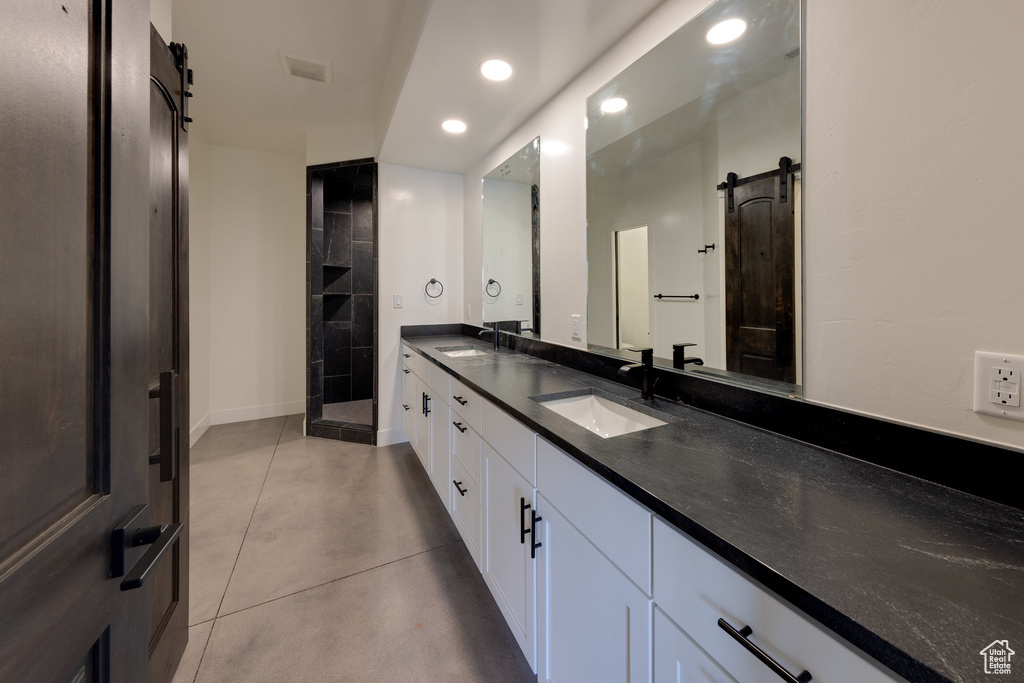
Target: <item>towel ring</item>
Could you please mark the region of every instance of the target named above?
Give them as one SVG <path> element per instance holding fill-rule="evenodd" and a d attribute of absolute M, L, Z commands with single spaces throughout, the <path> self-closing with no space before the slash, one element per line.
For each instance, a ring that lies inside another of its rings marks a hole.
<path fill-rule="evenodd" d="M 489 279 L 485 287 L 485 291 L 489 297 L 495 298 L 500 295 L 501 291 L 501 285 L 497 281 L 493 279 Z M 497 286 L 497 293 L 492 293 L 492 286 Z"/>
<path fill-rule="evenodd" d="M 443 285 L 440 281 L 435 278 L 431 278 L 424 288 L 425 294 L 430 298 L 434 299 L 438 298 L 442 295 L 444 290 Z M 431 285 L 435 285 L 434 289 L 439 291 L 435 294 L 431 294 Z"/>

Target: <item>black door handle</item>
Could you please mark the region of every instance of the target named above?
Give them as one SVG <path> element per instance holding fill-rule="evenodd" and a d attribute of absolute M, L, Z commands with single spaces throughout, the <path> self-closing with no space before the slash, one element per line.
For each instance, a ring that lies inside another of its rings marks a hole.
<path fill-rule="evenodd" d="M 536 550 L 542 546 L 542 543 L 536 540 L 537 536 L 536 531 L 536 524 L 544 518 L 537 514 L 536 510 L 531 510 L 531 528 L 530 532 L 531 536 L 531 559 L 536 559 Z"/>
<path fill-rule="evenodd" d="M 734 639 L 770 669 L 788 683 L 809 683 L 812 679 L 811 674 L 805 670 L 795 676 L 773 658 L 749 640 L 752 630 L 749 625 L 745 626 L 740 630 L 736 629 L 723 618 L 719 618 L 717 624 Z"/>
<path fill-rule="evenodd" d="M 531 508 L 530 504 L 526 502 L 525 498 L 521 496 L 521 538 L 520 540 L 521 544 L 525 544 L 525 537 L 527 533 L 529 533 L 526 527 L 525 512 Z"/>
<path fill-rule="evenodd" d="M 160 464 L 160 481 L 165 482 L 174 480 L 176 473 L 176 457 L 178 449 L 177 398 L 178 373 L 171 371 L 160 372 L 158 385 L 151 386 L 149 390 L 149 399 L 159 399 L 160 427 L 160 444 L 159 451 L 149 456 L 149 465 Z"/>
<path fill-rule="evenodd" d="M 142 557 L 120 583 L 120 590 L 125 591 L 140 588 L 150 576 L 157 565 L 178 538 L 183 530 L 183 523 L 178 523 L 144 527 L 134 525 L 147 509 L 149 505 L 137 505 L 111 533 L 111 578 L 118 578 L 125 574 L 125 554 L 127 549 L 144 545 L 150 546 Z"/>
<path fill-rule="evenodd" d="M 454 421 L 452 423 L 461 433 L 465 433 L 467 430 L 467 428 L 462 426 L 462 423 Z"/>
<path fill-rule="evenodd" d="M 461 486 L 462 482 L 457 481 L 453 480 L 453 483 L 456 489 L 460 494 L 460 495 L 465 496 L 469 489 L 462 489 Z"/>
<path fill-rule="evenodd" d="M 469 402 L 465 400 L 460 396 L 454 396 L 453 394 L 453 399 L 457 401 L 460 405 L 465 405 Z"/>

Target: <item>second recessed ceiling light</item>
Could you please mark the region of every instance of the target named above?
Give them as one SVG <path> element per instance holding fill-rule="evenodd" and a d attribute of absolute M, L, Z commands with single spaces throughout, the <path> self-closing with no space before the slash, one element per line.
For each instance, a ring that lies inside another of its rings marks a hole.
<path fill-rule="evenodd" d="M 443 121 L 442 128 L 449 133 L 461 133 L 466 132 L 467 126 L 463 121 L 454 119 Z"/>
<path fill-rule="evenodd" d="M 603 101 L 600 106 L 601 111 L 607 113 L 616 113 L 625 110 L 628 104 L 626 99 L 618 97 L 614 97 Z"/>
<path fill-rule="evenodd" d="M 489 59 L 481 63 L 480 68 L 482 75 L 490 80 L 497 81 L 502 81 L 508 79 L 512 73 L 512 66 L 507 62 L 500 59 Z"/>

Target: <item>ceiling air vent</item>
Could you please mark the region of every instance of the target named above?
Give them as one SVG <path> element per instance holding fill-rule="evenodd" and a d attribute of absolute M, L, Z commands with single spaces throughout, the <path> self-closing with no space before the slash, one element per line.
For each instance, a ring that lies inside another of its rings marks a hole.
<path fill-rule="evenodd" d="M 281 58 L 282 66 L 286 74 L 295 77 L 327 84 L 331 84 L 331 69 L 329 61 L 307 55 L 281 51 Z"/>

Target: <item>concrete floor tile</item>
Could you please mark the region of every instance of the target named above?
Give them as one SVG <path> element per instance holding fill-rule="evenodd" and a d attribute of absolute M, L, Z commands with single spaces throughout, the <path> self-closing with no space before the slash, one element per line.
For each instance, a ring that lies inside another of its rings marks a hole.
<path fill-rule="evenodd" d="M 233 429 L 229 435 L 219 428 L 235 425 L 213 426 L 196 445 L 200 446 L 215 429 L 210 443 L 205 444 L 202 458 L 192 460 L 190 478 L 190 575 L 192 579 L 190 589 L 189 624 L 195 624 L 214 618 L 220 605 L 276 448 L 278 438 L 284 423 L 283 418 L 273 421 L 256 421 L 264 424 L 253 430 Z"/>
<path fill-rule="evenodd" d="M 499 682 L 536 680 L 486 587 L 462 541 L 217 619 L 196 682 L 201 683 L 232 681 L 260 682 L 389 681 Z"/>
<path fill-rule="evenodd" d="M 282 444 L 278 448 L 221 607 L 220 616 L 346 576 L 458 540 L 457 531 L 408 443 L 382 448 L 318 439 L 305 438 Z"/>
<path fill-rule="evenodd" d="M 173 678 L 172 683 L 193 683 L 199 668 L 214 622 L 211 620 L 189 628 L 189 639 L 184 653 Z"/>
<path fill-rule="evenodd" d="M 244 452 L 270 444 L 276 445 L 286 423 L 286 416 L 211 426 L 190 450 L 190 463 L 194 465 L 211 457 L 216 458 Z"/>

